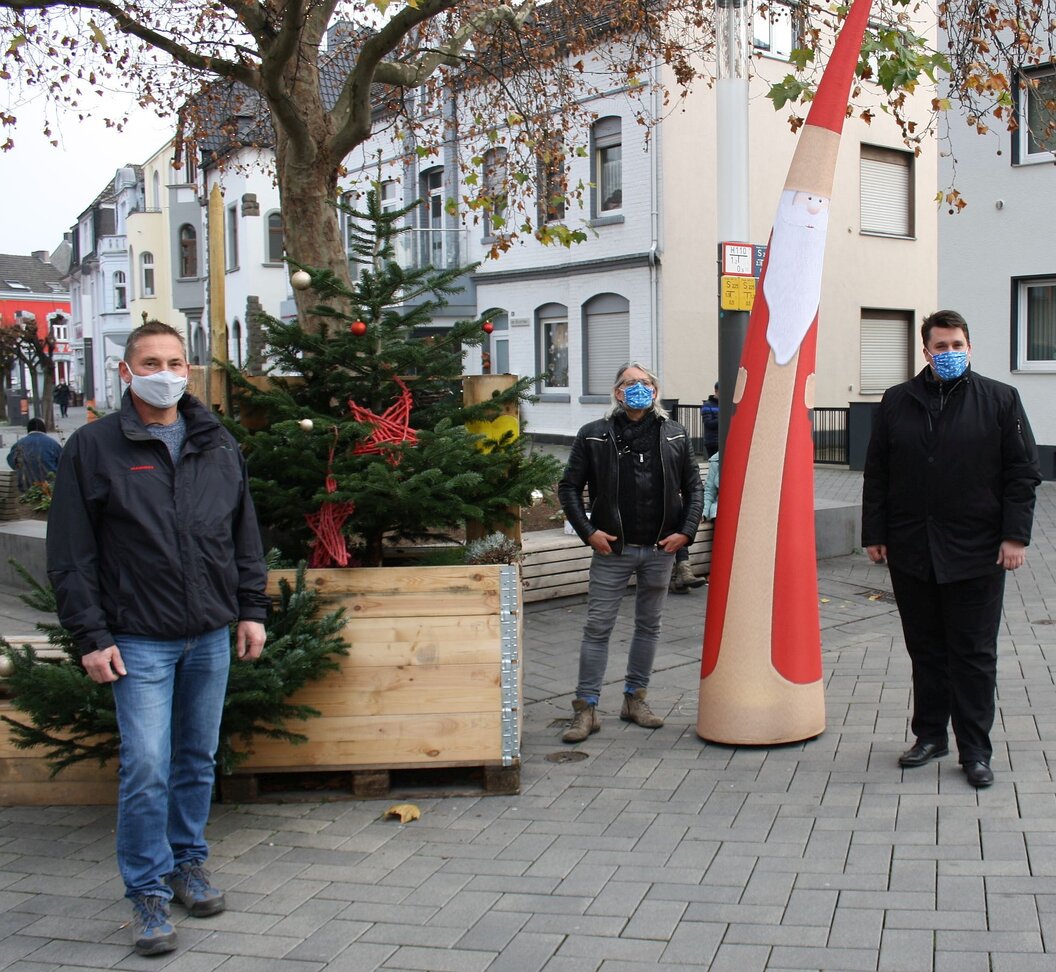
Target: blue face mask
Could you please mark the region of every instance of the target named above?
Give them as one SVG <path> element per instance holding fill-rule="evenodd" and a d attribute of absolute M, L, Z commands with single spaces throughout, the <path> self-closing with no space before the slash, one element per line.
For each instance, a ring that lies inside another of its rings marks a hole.
<path fill-rule="evenodd" d="M 966 351 L 945 351 L 932 356 L 931 363 L 937 377 L 943 381 L 955 380 L 963 375 L 968 363 L 968 355 Z"/>
<path fill-rule="evenodd" d="M 637 410 L 645 410 L 652 406 L 655 393 L 651 387 L 639 381 L 624 390 L 624 403 L 627 408 Z"/>

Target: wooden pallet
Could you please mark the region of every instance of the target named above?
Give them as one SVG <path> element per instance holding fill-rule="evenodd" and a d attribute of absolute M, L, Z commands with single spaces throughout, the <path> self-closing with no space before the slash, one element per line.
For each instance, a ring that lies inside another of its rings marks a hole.
<path fill-rule="evenodd" d="M 562 530 L 528 532 L 523 537 L 522 581 L 525 603 L 587 593 L 592 549 L 583 543 L 577 535 L 568 535 Z M 709 573 L 711 558 L 713 523 L 703 522 L 694 541 L 690 546 L 690 563 L 697 577 Z"/>
<path fill-rule="evenodd" d="M 19 503 L 20 494 L 17 485 L 17 474 L 14 470 L 2 469 L 0 473 L 0 520 L 14 520 L 23 516 Z"/>
<path fill-rule="evenodd" d="M 373 767 L 358 770 L 340 769 L 325 770 L 315 769 L 298 772 L 242 772 L 217 778 L 217 794 L 219 802 L 302 802 L 306 800 L 331 800 L 416 798 L 476 795 L 509 795 L 518 793 L 520 784 L 520 760 L 515 760 L 511 765 L 451 766 L 445 767 L 427 766 L 386 770 Z"/>

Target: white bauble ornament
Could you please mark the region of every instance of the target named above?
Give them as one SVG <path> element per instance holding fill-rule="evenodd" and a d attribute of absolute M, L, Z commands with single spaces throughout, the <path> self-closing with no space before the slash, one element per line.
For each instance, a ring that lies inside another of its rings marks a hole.
<path fill-rule="evenodd" d="M 295 289 L 304 290 L 308 288 L 311 284 L 311 277 L 309 273 L 303 270 L 297 270 L 290 276 L 291 284 Z"/>
<path fill-rule="evenodd" d="M 299 421 L 299 425 L 302 431 L 309 432 L 313 429 L 314 425 L 313 419 L 306 418 Z"/>
<path fill-rule="evenodd" d="M 0 678 L 8 678 L 14 671 L 14 664 L 9 656 L 5 654 L 0 654 Z"/>
<path fill-rule="evenodd" d="M 537 505 L 544 500 L 544 493 L 538 489 L 533 489 L 530 494 L 531 501 L 533 506 Z"/>

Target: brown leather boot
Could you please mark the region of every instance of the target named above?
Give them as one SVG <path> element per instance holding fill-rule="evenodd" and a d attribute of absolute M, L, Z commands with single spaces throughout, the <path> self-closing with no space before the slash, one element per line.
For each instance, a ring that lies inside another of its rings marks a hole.
<path fill-rule="evenodd" d="M 645 728 L 661 728 L 664 724 L 664 720 L 655 714 L 646 701 L 646 689 L 642 688 L 636 690 L 633 694 L 625 693 L 623 705 L 620 716 L 621 720 L 635 723 Z"/>
<path fill-rule="evenodd" d="M 688 560 L 676 563 L 673 572 L 673 578 L 677 579 L 677 582 L 687 590 L 701 586 L 706 582 L 702 579 L 698 579 L 694 573 Z"/>
<path fill-rule="evenodd" d="M 562 736 L 562 741 L 568 743 L 577 743 L 586 740 L 590 734 L 599 731 L 601 723 L 596 713 L 596 706 L 580 699 L 575 699 L 572 703 L 574 714 L 569 726 Z"/>

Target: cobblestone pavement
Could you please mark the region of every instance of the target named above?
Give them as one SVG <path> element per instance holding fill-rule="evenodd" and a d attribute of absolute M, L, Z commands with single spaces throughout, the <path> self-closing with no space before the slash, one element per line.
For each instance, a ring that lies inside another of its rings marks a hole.
<path fill-rule="evenodd" d="M 859 553 L 819 563 L 828 729 L 814 741 L 770 748 L 705 744 L 694 733 L 706 588 L 670 600 L 650 698 L 668 724 L 653 733 L 618 721 L 620 680 L 629 624 L 619 624 L 602 705 L 603 729 L 581 746 L 582 761 L 554 761 L 575 682 L 582 599 L 532 605 L 527 609 L 522 793 L 515 796 L 418 798 L 422 819 L 405 825 L 380 818 L 390 801 L 215 806 L 210 828 L 215 878 L 227 891 L 229 911 L 204 921 L 179 915 L 180 951 L 151 960 L 133 956 L 113 853 L 112 807 L 0 809 L 0 970 L 166 969 L 180 972 L 424 970 L 462 972 L 637 972 L 650 969 L 1020 972 L 1056 969 L 1056 693 L 1051 666 L 1056 655 L 1056 483 L 1040 488 L 1035 540 L 1027 566 L 1010 577 L 1000 643 L 999 708 L 994 732 L 996 785 L 978 792 L 966 783 L 954 756 L 905 772 L 895 762 L 906 743 L 911 679 L 886 573 Z M 816 489 L 825 498 L 852 499 L 860 492 L 860 474 L 819 467 Z"/>

